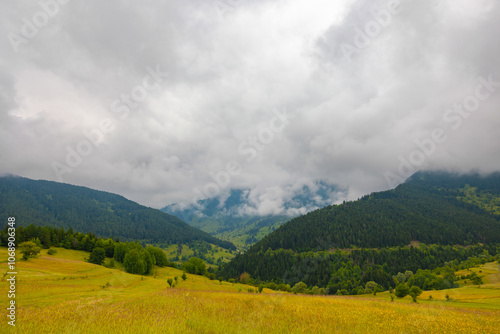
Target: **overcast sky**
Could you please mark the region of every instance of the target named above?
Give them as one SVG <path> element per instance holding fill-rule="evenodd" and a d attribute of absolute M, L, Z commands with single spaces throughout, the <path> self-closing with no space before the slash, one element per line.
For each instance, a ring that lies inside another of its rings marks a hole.
<path fill-rule="evenodd" d="M 44 0 L 40 1 L 0 1 L 0 173 L 10 173 L 36 179 L 49 179 L 117 193 L 156 209 L 174 202 L 185 202 L 226 192 L 230 188 L 248 188 L 268 212 L 278 213 L 281 205 L 296 189 L 322 181 L 347 190 L 331 200 L 355 199 L 367 193 L 391 188 L 417 169 L 479 170 L 485 172 L 500 170 L 500 4 L 494 0 L 404 1 L 258 1 L 242 0 L 204 1 L 153 1 Z"/>

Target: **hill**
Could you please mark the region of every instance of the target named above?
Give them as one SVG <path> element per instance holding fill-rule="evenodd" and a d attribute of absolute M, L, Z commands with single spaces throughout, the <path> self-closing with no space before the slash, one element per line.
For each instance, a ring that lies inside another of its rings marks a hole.
<path fill-rule="evenodd" d="M 220 240 L 187 224 L 178 218 L 160 211 L 140 205 L 119 195 L 78 186 L 42 180 L 33 180 L 21 177 L 7 176 L 0 178 L 0 221 L 7 222 L 8 216 L 15 216 L 18 226 L 38 225 L 69 228 L 82 232 L 92 232 L 101 237 L 111 237 L 123 240 L 138 240 L 142 242 L 174 244 L 179 243 L 189 243 L 195 241 L 203 241 L 229 249 L 236 249 L 232 243 Z"/>
<path fill-rule="evenodd" d="M 164 212 L 177 216 L 193 226 L 221 239 L 231 241 L 241 249 L 246 249 L 294 217 L 333 203 L 339 192 L 343 192 L 339 188 L 323 181 L 319 181 L 314 184 L 286 190 L 287 195 L 280 199 L 275 199 L 275 209 L 271 212 L 263 213 L 261 201 L 270 200 L 265 196 L 256 193 L 251 189 L 231 189 L 228 194 L 202 200 L 186 205 L 172 204 L 160 209 Z"/>
<path fill-rule="evenodd" d="M 252 251 L 282 248 L 299 251 L 339 248 L 366 247 L 370 248 L 407 245 L 414 241 L 444 245 L 500 242 L 500 217 L 498 213 L 498 199 L 500 199 L 500 172 L 484 177 L 476 174 L 462 175 L 455 175 L 443 172 L 419 172 L 394 189 L 365 196 L 359 200 L 326 207 L 296 218 L 284 225 L 252 247 Z"/>

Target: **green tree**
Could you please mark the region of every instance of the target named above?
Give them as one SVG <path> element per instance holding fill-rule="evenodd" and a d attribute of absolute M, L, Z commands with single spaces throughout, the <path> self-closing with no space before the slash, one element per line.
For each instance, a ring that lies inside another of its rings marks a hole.
<path fill-rule="evenodd" d="M 372 281 L 368 281 L 365 285 L 366 287 L 369 291 L 370 292 L 376 292 L 377 288 L 378 288 L 378 284 L 376 282 Z"/>
<path fill-rule="evenodd" d="M 169 278 L 167 279 L 167 283 L 168 283 L 171 288 L 173 284 L 173 279 Z"/>
<path fill-rule="evenodd" d="M 155 259 L 150 253 L 143 249 L 139 251 L 139 254 L 141 258 L 144 262 L 145 266 L 144 267 L 144 272 L 141 274 L 150 274 L 152 268 L 155 263 Z"/>
<path fill-rule="evenodd" d="M 187 278 L 187 276 L 185 272 L 184 271 L 181 277 L 184 282 Z"/>
<path fill-rule="evenodd" d="M 146 265 L 144 261 L 141 257 L 138 250 L 134 249 L 126 253 L 123 263 L 126 272 L 134 274 L 141 274 L 145 273 Z"/>
<path fill-rule="evenodd" d="M 421 295 L 422 294 L 422 290 L 417 286 L 412 286 L 409 290 L 408 294 L 410 295 L 414 303 L 415 302 L 416 304 L 417 300 L 417 297 Z"/>
<path fill-rule="evenodd" d="M 400 298 L 404 298 L 405 296 L 409 294 L 409 290 L 410 290 L 407 284 L 405 283 L 401 283 L 396 286 L 395 293 L 396 297 Z"/>
<path fill-rule="evenodd" d="M 28 242 L 23 242 L 19 244 L 19 248 L 24 260 L 28 260 L 29 258 L 33 258 L 37 256 L 40 252 L 41 248 L 37 246 L 34 242 L 30 241 L 26 241 Z"/>
<path fill-rule="evenodd" d="M 165 253 L 163 250 L 157 247 L 151 246 L 147 246 L 146 249 L 154 258 L 155 260 L 155 264 L 158 266 L 163 267 L 169 264 L 169 262 Z"/>
<path fill-rule="evenodd" d="M 299 293 L 301 293 L 302 294 L 307 292 L 307 286 L 306 284 L 302 282 L 298 282 L 297 285 L 296 283 L 292 289 L 292 292 L 296 294 Z"/>
<path fill-rule="evenodd" d="M 91 253 L 88 261 L 95 264 L 100 265 L 104 262 L 106 256 L 105 249 L 100 247 L 95 247 L 92 251 Z"/>
<path fill-rule="evenodd" d="M 116 242 L 114 248 L 114 259 L 119 262 L 122 263 L 124 262 L 124 259 L 127 251 L 127 247 L 125 243 L 120 242 Z"/>
<path fill-rule="evenodd" d="M 181 269 L 182 269 L 188 273 L 199 275 L 205 275 L 207 271 L 206 270 L 206 266 L 203 260 L 199 258 L 195 257 L 191 257 L 188 261 L 183 263 L 181 267 Z"/>

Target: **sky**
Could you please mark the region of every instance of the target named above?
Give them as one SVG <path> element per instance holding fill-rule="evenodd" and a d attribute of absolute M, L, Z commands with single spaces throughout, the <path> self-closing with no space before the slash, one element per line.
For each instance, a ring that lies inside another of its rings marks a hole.
<path fill-rule="evenodd" d="M 335 186 L 330 202 L 353 200 L 367 193 L 393 188 L 417 170 L 477 171 L 487 173 L 500 170 L 500 3 L 490 0 L 412 1 L 408 0 L 284 1 L 278 0 L 154 1 L 43 0 L 39 1 L 0 1 L 0 173 L 63 182 L 116 193 L 156 209 L 172 203 L 191 203 L 200 199 L 226 195 L 230 189 L 246 189 L 260 213 L 282 213 L 284 203 L 305 186 L 313 188 L 320 182 Z"/>

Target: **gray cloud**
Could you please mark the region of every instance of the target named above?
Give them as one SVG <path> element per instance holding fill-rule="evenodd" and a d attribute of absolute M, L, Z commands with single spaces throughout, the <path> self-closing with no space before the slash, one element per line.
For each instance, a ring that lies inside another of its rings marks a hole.
<path fill-rule="evenodd" d="M 145 3 L 110 1 L 73 1 L 59 5 L 56 13 L 14 52 L 8 36 L 22 36 L 23 18 L 33 22 L 33 16 L 43 10 L 38 3 L 0 3 L 0 173 L 12 173 L 34 178 L 58 180 L 52 162 L 67 166 L 68 150 L 84 149 L 89 133 L 103 133 L 89 154 L 62 176 L 63 181 L 114 192 L 155 208 L 174 202 L 187 202 L 214 181 L 212 175 L 226 175 L 228 163 L 235 161 L 241 169 L 217 190 L 223 195 L 229 188 L 250 189 L 249 209 L 261 213 L 283 213 L 285 203 L 304 185 L 312 187 L 321 179 L 350 191 L 332 196 L 331 201 L 356 198 L 368 192 L 390 188 L 385 175 L 399 175 L 400 157 L 408 161 L 419 147 L 416 143 L 430 139 L 435 128 L 442 128 L 446 137 L 416 168 L 491 171 L 499 169 L 500 86 L 468 116 L 452 122 L 443 118 L 447 110 L 473 96 L 481 77 L 500 81 L 500 45 L 496 34 L 500 29 L 500 7 L 495 1 L 401 1 L 397 11 L 364 48 L 358 48 L 349 60 L 341 47 L 347 44 L 355 47 L 356 33 L 378 22 L 374 13 L 389 9 L 390 1 L 301 2 L 236 1 L 225 12 L 210 2 L 149 1 Z M 155 90 L 142 89 L 149 68 L 166 72 Z M 275 119 L 275 111 L 285 111 L 292 116 L 285 124 Z M 127 106 L 123 98 L 135 94 L 142 98 Z M 113 130 L 102 132 L 102 121 L 112 124 Z M 129 108 L 127 116 L 112 106 Z M 148 92 L 144 100 L 138 93 Z"/>

